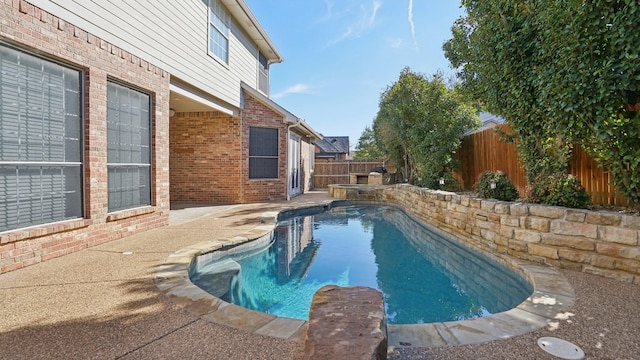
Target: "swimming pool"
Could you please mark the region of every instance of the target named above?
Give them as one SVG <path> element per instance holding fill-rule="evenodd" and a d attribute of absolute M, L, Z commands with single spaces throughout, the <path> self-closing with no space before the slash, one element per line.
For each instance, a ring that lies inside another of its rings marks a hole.
<path fill-rule="evenodd" d="M 393 324 L 427 323 L 475 318 L 511 309 L 519 304 L 531 294 L 533 288 L 518 273 L 464 245 L 441 236 L 435 231 L 416 222 L 397 207 L 386 205 L 363 205 L 343 204 L 324 212 L 319 208 L 282 214 L 272 236 L 221 251 L 212 253 L 191 272 L 191 281 L 211 294 L 234 304 L 275 315 L 306 320 L 313 293 L 323 285 L 334 284 L 343 286 L 362 285 L 376 288 L 384 294 L 388 323 Z"/>

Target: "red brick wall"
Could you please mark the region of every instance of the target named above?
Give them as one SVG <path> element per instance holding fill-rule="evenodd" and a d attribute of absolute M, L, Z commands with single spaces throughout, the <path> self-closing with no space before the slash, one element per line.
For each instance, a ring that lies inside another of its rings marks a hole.
<path fill-rule="evenodd" d="M 287 193 L 287 142 L 288 140 L 287 125 L 283 117 L 249 95 L 245 92 L 244 104 L 244 108 L 241 115 L 242 121 L 242 170 L 243 202 L 255 202 L 286 199 Z M 249 157 L 248 149 L 249 135 L 249 128 L 252 126 L 275 128 L 279 129 L 279 164 L 278 179 L 260 180 L 250 180 L 248 171 Z"/>
<path fill-rule="evenodd" d="M 21 49 L 40 54 L 51 60 L 61 60 L 84 70 L 85 76 L 84 92 L 85 116 L 85 218 L 0 233 L 0 273 L 9 271 L 139 232 L 167 224 L 169 209 L 169 155 L 168 146 L 169 116 L 169 74 L 161 69 L 106 42 L 24 1 L 0 1 L 0 11 L 2 18 L 0 25 L 0 39 Z M 152 121 L 153 126 L 152 175 L 152 206 L 109 214 L 107 208 L 106 87 L 108 77 L 135 86 L 151 94 L 153 106 Z"/>
<path fill-rule="evenodd" d="M 241 177 L 242 155 L 242 144 L 240 120 L 232 116 L 217 112 L 193 112 L 191 113 L 177 113 L 170 120 L 170 191 L 171 201 L 201 202 L 210 203 L 238 203 L 242 201 Z"/>
<path fill-rule="evenodd" d="M 283 117 L 249 95 L 245 94 L 244 108 L 239 118 L 217 112 L 209 112 L 177 113 L 170 121 L 170 165 L 171 201 L 214 203 L 244 203 L 286 199 L 287 183 L 287 125 Z M 274 128 L 279 130 L 279 167 L 277 179 L 249 180 L 249 155 L 248 151 L 249 137 L 249 130 L 251 126 Z"/>

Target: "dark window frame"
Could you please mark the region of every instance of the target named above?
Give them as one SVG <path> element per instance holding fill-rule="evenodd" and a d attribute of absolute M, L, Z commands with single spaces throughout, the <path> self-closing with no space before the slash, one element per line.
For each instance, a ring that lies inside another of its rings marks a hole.
<path fill-rule="evenodd" d="M 249 180 L 275 180 L 280 178 L 280 158 L 279 154 L 280 150 L 280 130 L 276 128 L 249 126 Z"/>

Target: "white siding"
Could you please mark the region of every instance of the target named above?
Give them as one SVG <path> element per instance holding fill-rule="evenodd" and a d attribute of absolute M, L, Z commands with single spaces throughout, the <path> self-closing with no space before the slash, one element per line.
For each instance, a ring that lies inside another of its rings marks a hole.
<path fill-rule="evenodd" d="M 248 85 L 257 90 L 258 51 L 257 48 L 239 28 L 235 20 L 229 29 L 231 29 L 229 49 L 229 67 L 237 77 L 237 81 L 235 85 L 238 95 L 240 92 L 240 81 L 244 81 Z"/>
<path fill-rule="evenodd" d="M 236 108 L 240 107 L 240 81 L 257 88 L 257 75 L 258 53 L 257 46 L 250 41 L 234 19 L 230 27 L 229 46 L 229 66 L 221 63 L 208 54 L 208 0 L 155 1 L 151 0 L 31 0 L 33 4 L 98 37 L 126 51 L 166 70 L 172 75 L 214 96 Z"/>

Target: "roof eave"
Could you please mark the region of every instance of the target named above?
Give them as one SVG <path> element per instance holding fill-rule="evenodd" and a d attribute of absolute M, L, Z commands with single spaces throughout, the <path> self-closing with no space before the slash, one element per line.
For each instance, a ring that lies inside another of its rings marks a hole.
<path fill-rule="evenodd" d="M 310 141 L 322 140 L 323 136 L 312 128 L 311 127 L 311 126 L 302 119 L 299 119 L 298 122 L 299 126 L 305 130 L 305 135 L 306 135 L 312 140 Z"/>
<path fill-rule="evenodd" d="M 284 61 L 284 59 L 265 31 L 244 0 L 220 0 L 228 9 L 232 15 L 237 20 L 244 31 L 249 35 L 251 39 L 258 47 L 263 55 L 268 59 L 269 63 L 279 63 Z"/>
<path fill-rule="evenodd" d="M 289 126 L 295 126 L 303 129 L 304 135 L 307 135 L 312 139 L 322 140 L 322 135 L 317 132 L 308 124 L 302 119 L 293 114 L 277 103 L 256 90 L 244 82 L 241 82 L 241 88 L 254 98 L 275 112 L 281 115 Z"/>

